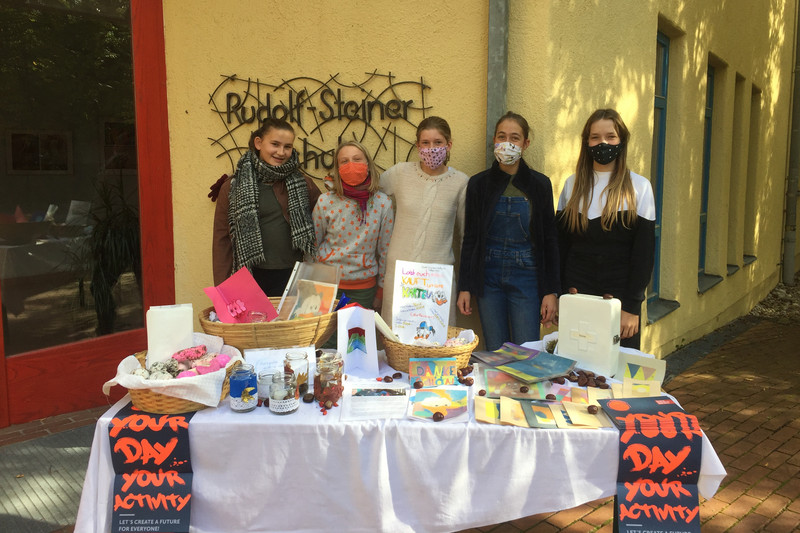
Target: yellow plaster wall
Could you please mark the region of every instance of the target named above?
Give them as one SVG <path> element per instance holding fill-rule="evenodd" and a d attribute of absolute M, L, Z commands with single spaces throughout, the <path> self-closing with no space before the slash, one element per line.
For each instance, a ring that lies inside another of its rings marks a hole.
<path fill-rule="evenodd" d="M 510 19 L 508 107 L 528 117 L 536 137 L 525 159 L 552 179 L 556 201 L 566 178 L 575 171 L 582 126 L 591 112 L 600 107 L 614 107 L 621 113 L 632 134 L 629 158 L 631 169 L 650 178 L 651 167 L 656 34 L 659 29 L 671 37 L 661 272 L 661 297 L 680 302 L 680 308 L 644 329 L 642 349 L 662 356 L 749 311 L 777 283 L 781 258 L 781 217 L 786 166 L 796 2 L 725 0 L 710 2 L 650 0 L 528 2 L 524 0 L 510 0 Z M 724 281 L 702 295 L 698 294 L 697 269 L 706 72 L 710 56 L 716 71 L 707 256 L 707 273 L 723 275 Z M 750 102 L 753 84 L 761 90 L 760 130 L 756 151 L 749 150 Z M 752 225 L 745 227 L 745 191 L 753 191 L 756 214 Z M 751 232 L 758 261 L 742 268 L 742 259 Z M 755 154 L 759 161 L 749 166 L 751 175 L 736 176 L 740 165 Z M 730 255 L 741 268 L 736 274 L 725 276 Z M 743 98 L 735 99 L 737 76 Z M 738 195 L 730 193 L 739 186 L 737 180 L 745 180 Z M 749 153 L 734 152 L 735 146 Z"/>
<path fill-rule="evenodd" d="M 451 125 L 454 140 L 450 165 L 471 174 L 482 169 L 486 101 L 487 39 L 488 4 L 481 0 L 446 2 L 367 0 L 340 2 L 321 0 L 285 1 L 236 0 L 232 2 L 164 0 L 164 16 L 174 215 L 176 301 L 193 303 L 196 312 L 211 304 L 201 289 L 212 284 L 211 243 L 213 204 L 207 199 L 208 188 L 221 174 L 231 171 L 228 159 L 216 157 L 220 149 L 211 145 L 209 138 L 220 135 L 219 119 L 209 108 L 209 96 L 225 75 L 247 76 L 274 83 L 303 75 L 323 80 L 337 73 L 343 82 L 362 82 L 375 69 L 403 80 L 422 80 L 431 87 L 426 93 L 427 114 L 443 115 Z M 334 148 L 335 139 L 330 139 L 328 149 Z"/>
<path fill-rule="evenodd" d="M 583 121 L 598 106 L 619 109 L 633 135 L 628 159 L 633 170 L 650 178 L 656 33 L 659 29 L 671 37 L 661 274 L 661 297 L 678 301 L 681 308 L 644 329 L 642 349 L 662 356 L 749 311 L 779 280 L 780 245 L 792 66 L 797 0 L 720 0 L 702 3 L 686 0 L 544 1 L 510 0 L 507 107 L 528 117 L 535 140 L 525 157 L 530 165 L 552 177 L 555 202 L 566 178 L 574 171 Z M 274 81 L 302 76 L 324 79 L 337 73 L 340 80 L 359 82 L 374 69 L 408 80 L 421 78 L 432 88 L 425 94 L 430 113 L 448 118 L 455 138 L 451 164 L 470 175 L 484 168 L 485 124 L 486 105 L 488 1 L 480 0 L 441 2 L 366 0 L 344 2 L 309 0 L 305 2 L 238 0 L 222 4 L 209 0 L 194 1 L 164 0 L 174 219 L 177 302 L 193 302 L 196 311 L 210 305 L 201 288 L 211 284 L 211 229 L 213 205 L 206 197 L 209 185 L 231 166 L 208 139 L 219 134 L 218 117 L 209 109 L 209 96 L 225 74 Z M 717 66 L 708 257 L 708 272 L 723 274 L 724 281 L 701 296 L 697 293 L 698 227 L 706 71 L 710 56 Z M 757 261 L 727 278 L 726 264 L 743 253 L 755 253 Z M 760 90 L 760 110 L 751 109 L 750 95 L 754 87 Z M 759 117 L 758 135 L 750 135 L 750 115 Z M 730 188 L 746 190 L 747 203 Z M 735 99 L 737 78 L 743 98 Z M 733 150 L 745 144 L 747 154 Z"/>

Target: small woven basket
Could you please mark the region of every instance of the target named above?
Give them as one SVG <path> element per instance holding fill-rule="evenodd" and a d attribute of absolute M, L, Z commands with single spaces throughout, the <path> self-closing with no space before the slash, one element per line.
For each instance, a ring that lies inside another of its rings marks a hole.
<path fill-rule="evenodd" d="M 384 337 L 386 355 L 389 365 L 396 370 L 404 372 L 409 372 L 409 358 L 440 358 L 455 357 L 459 369 L 466 367 L 473 351 L 478 345 L 479 339 L 476 334 L 474 339 L 470 344 L 448 347 L 430 347 L 411 345 L 394 342 Z M 464 329 L 451 326 L 448 329 L 448 338 L 456 337 Z"/>
<path fill-rule="evenodd" d="M 130 395 L 134 406 L 146 412 L 161 414 L 177 414 L 198 411 L 210 406 L 189 400 L 174 397 L 161 394 L 150 389 L 127 389 Z M 223 385 L 220 400 L 221 401 L 227 397 L 229 393 L 230 387 L 229 379 L 234 369 L 241 365 L 241 361 L 237 361 L 226 368 L 226 376 Z M 146 362 L 146 350 L 135 354 L 137 359 L 143 368 L 145 368 Z"/>
<path fill-rule="evenodd" d="M 337 314 L 333 313 L 307 318 L 289 320 L 281 319 L 288 315 L 294 304 L 290 297 L 286 299 L 280 317 L 273 322 L 253 323 L 232 323 L 213 322 L 209 320 L 209 313 L 215 309 L 210 307 L 202 311 L 199 315 L 199 320 L 202 328 L 205 333 L 223 338 L 225 343 L 241 350 L 256 348 L 286 348 L 298 346 L 306 347 L 313 345 L 318 347 L 325 343 L 337 330 Z M 280 298 L 269 298 L 275 307 L 280 303 Z"/>

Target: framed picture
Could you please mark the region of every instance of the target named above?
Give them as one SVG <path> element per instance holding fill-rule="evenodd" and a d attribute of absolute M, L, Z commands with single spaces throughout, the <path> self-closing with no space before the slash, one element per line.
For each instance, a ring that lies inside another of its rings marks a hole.
<path fill-rule="evenodd" d="M 8 136 L 8 154 L 7 161 L 9 174 L 73 174 L 73 153 L 71 132 L 65 131 L 9 131 Z"/>

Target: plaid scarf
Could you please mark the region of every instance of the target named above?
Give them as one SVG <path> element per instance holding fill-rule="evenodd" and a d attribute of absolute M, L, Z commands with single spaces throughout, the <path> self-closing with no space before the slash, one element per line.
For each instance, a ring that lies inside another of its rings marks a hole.
<path fill-rule="evenodd" d="M 298 155 L 295 149 L 287 162 L 279 166 L 272 166 L 261 160 L 254 151 L 250 150 L 238 161 L 236 172 L 231 182 L 230 199 L 228 214 L 233 251 L 233 272 L 238 271 L 242 266 L 252 267 L 265 261 L 265 252 L 261 235 L 258 212 L 258 183 L 271 184 L 284 179 L 288 192 L 288 212 L 292 243 L 292 247 L 312 256 L 316 254 L 316 239 L 309 204 L 309 198 L 305 179 L 298 169 Z"/>

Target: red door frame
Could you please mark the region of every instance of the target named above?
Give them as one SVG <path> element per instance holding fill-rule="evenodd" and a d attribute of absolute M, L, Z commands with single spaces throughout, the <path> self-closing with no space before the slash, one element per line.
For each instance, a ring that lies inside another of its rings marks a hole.
<path fill-rule="evenodd" d="M 132 38 L 139 180 L 143 306 L 175 304 L 174 256 L 168 116 L 167 106 L 163 14 L 161 0 L 131 0 Z M 126 356 L 146 348 L 145 328 L 134 330 L 56 347 L 6 357 L 1 342 L 0 349 L 0 428 L 57 414 L 71 412 L 105 404 L 108 400 L 101 392 L 102 384 L 115 375 L 118 362 Z M 112 399 L 119 398 L 125 390 L 115 390 Z"/>

